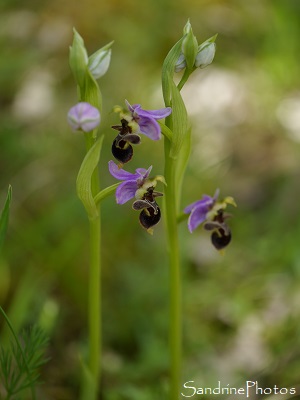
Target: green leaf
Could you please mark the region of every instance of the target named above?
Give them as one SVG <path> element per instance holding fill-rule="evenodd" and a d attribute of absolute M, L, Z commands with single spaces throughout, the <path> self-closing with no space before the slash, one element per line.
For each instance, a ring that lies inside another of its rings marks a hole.
<path fill-rule="evenodd" d="M 164 124 L 162 122 L 158 121 L 158 125 L 159 123 L 161 130 L 161 132 L 171 143 L 172 139 L 172 135 L 173 135 L 171 130 Z"/>
<path fill-rule="evenodd" d="M 89 57 L 88 66 L 89 70 L 94 78 L 98 79 L 104 75 L 107 71 L 109 67 L 111 56 L 111 49 L 113 42 L 113 41 L 98 50 L 93 54 Z"/>
<path fill-rule="evenodd" d="M 74 76 L 75 80 L 80 87 L 82 86 L 85 78 L 86 73 L 88 70 L 88 55 L 84 43 L 83 39 L 78 32 L 77 32 L 74 27 L 73 31 L 74 33 L 72 46 L 70 46 L 69 61 L 70 66 Z"/>
<path fill-rule="evenodd" d="M 193 68 L 198 48 L 198 43 L 196 37 L 194 36 L 190 22 L 188 20 L 188 22 L 185 27 L 184 31 L 186 32 L 186 36 L 182 44 L 182 51 L 185 57 L 187 68 L 191 71 Z"/>
<path fill-rule="evenodd" d="M 78 196 L 82 202 L 87 212 L 90 219 L 96 218 L 99 214 L 98 208 L 95 202 L 94 197 L 92 191 L 92 177 L 93 173 L 99 162 L 101 149 L 104 136 L 102 135 L 94 144 L 88 152 L 85 157 L 83 161 L 78 174 L 76 183 L 77 193 Z"/>
<path fill-rule="evenodd" d="M 169 84 L 171 91 L 171 102 L 172 112 L 171 116 L 172 126 L 172 137 L 170 153 L 170 158 L 176 159 L 179 153 L 186 136 L 188 129 L 188 120 L 187 111 L 179 90 L 171 77 L 169 75 Z"/>
<path fill-rule="evenodd" d="M 169 76 L 173 77 L 175 66 L 177 61 L 179 57 L 182 52 L 182 43 L 186 35 L 184 35 L 172 48 L 167 55 L 164 61 L 162 69 L 162 88 L 164 100 L 166 106 L 170 106 L 171 100 L 171 94 L 170 81 Z"/>
<path fill-rule="evenodd" d="M 102 108 L 102 98 L 100 90 L 98 85 L 88 67 L 89 58 L 84 43 L 83 39 L 74 28 L 74 36 L 72 45 L 70 48 L 70 53 L 69 58 L 70 66 L 78 86 L 79 92 L 79 100 L 90 103 L 90 104 L 99 109 L 101 114 Z M 102 49 L 104 49 L 112 44 L 109 44 Z M 93 132 L 93 136 L 95 137 L 95 132 Z"/>
<path fill-rule="evenodd" d="M 100 203 L 103 199 L 115 193 L 115 192 L 117 188 L 121 183 L 122 182 L 118 182 L 118 183 L 112 185 L 100 191 L 94 198 L 94 200 L 96 204 Z"/>
<path fill-rule="evenodd" d="M 9 185 L 7 196 L 4 207 L 1 213 L 0 218 L 0 252 L 3 245 L 5 237 L 7 230 L 9 218 L 9 212 L 11 199 L 12 193 L 12 187 Z"/>
<path fill-rule="evenodd" d="M 79 87 L 80 93 L 80 100 L 86 102 L 90 103 L 90 104 L 99 109 L 101 115 L 102 111 L 102 97 L 99 86 L 89 70 L 87 69 L 86 71 L 85 78 L 83 82 L 82 86 Z"/>
<path fill-rule="evenodd" d="M 176 173 L 177 191 L 178 195 L 177 196 L 177 202 L 176 206 L 178 211 L 180 209 L 180 205 L 182 189 L 182 184 L 184 175 L 188 162 L 190 154 L 191 148 L 191 126 L 187 131 L 183 142 L 182 145 L 180 153 L 177 159 L 176 168 Z"/>

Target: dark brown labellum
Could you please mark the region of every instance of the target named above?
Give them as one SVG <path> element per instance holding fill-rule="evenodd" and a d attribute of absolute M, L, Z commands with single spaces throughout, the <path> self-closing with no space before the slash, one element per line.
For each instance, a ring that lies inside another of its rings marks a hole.
<path fill-rule="evenodd" d="M 133 155 L 133 149 L 131 145 L 126 141 L 116 138 L 113 143 L 112 146 L 112 153 L 115 158 L 119 161 L 124 164 L 130 161 Z"/>
<path fill-rule="evenodd" d="M 221 250 L 226 247 L 230 243 L 231 239 L 231 233 L 230 231 L 225 233 L 224 228 L 223 230 L 222 228 L 217 230 L 212 233 L 211 238 L 212 243 L 217 250 Z"/>
<path fill-rule="evenodd" d="M 156 212 L 155 213 L 155 209 L 152 207 L 142 210 L 142 211 L 140 214 L 139 219 L 142 226 L 146 229 L 148 229 L 152 227 L 157 224 L 160 220 L 161 216 L 161 213 L 159 208 L 157 205 L 156 210 Z"/>

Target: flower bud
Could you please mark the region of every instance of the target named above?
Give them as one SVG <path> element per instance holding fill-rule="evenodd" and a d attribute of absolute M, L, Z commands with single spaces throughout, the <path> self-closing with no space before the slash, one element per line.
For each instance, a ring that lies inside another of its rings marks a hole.
<path fill-rule="evenodd" d="M 211 38 L 210 38 L 201 44 L 199 46 L 195 62 L 195 67 L 205 68 L 207 66 L 212 63 L 213 60 L 215 55 L 216 47 L 215 41 L 217 36 L 218 35 L 215 35 Z"/>
<path fill-rule="evenodd" d="M 198 43 L 196 37 L 194 36 L 190 22 L 188 21 L 184 28 L 184 34 L 186 35 L 184 39 L 183 38 L 182 48 L 182 52 L 185 58 L 187 67 L 191 70 L 194 66 L 196 57 L 198 49 Z"/>
<path fill-rule="evenodd" d="M 181 71 L 182 70 L 186 68 L 186 63 L 185 58 L 183 53 L 181 53 L 175 65 L 175 69 L 174 70 L 176 73 Z"/>
<path fill-rule="evenodd" d="M 191 24 L 189 20 L 189 18 L 186 24 L 183 29 L 183 33 L 184 35 L 188 34 L 191 30 L 192 29 Z"/>
<path fill-rule="evenodd" d="M 80 102 L 71 108 L 68 113 L 68 121 L 72 129 L 76 131 L 80 130 L 85 132 L 89 132 L 96 128 L 100 123 L 100 114 L 98 109 L 94 107 L 90 104 L 86 102 Z"/>
<path fill-rule="evenodd" d="M 88 62 L 88 67 L 91 73 L 95 79 L 97 79 L 103 76 L 107 71 L 109 67 L 111 56 L 111 51 L 110 47 L 112 46 L 113 42 L 112 42 L 97 51 L 92 55 L 89 57 Z"/>
<path fill-rule="evenodd" d="M 73 43 L 70 47 L 69 61 L 71 69 L 74 75 L 76 83 L 81 87 L 84 85 L 85 76 L 87 71 L 88 57 L 86 49 L 84 45 L 84 42 L 82 38 L 74 28 L 74 32 Z"/>

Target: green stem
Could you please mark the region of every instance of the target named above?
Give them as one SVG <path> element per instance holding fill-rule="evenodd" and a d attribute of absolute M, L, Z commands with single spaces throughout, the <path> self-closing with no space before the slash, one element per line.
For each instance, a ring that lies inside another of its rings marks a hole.
<path fill-rule="evenodd" d="M 181 282 L 180 259 L 177 220 L 177 212 L 176 208 L 177 200 L 177 195 L 175 173 L 175 166 L 176 161 L 169 156 L 170 148 L 170 142 L 165 138 L 165 169 L 164 173 L 167 184 L 164 195 L 165 213 L 165 219 L 167 231 L 167 237 L 169 261 L 170 287 L 170 313 L 169 334 L 170 356 L 170 400 L 177 400 L 180 392 L 181 379 L 182 337 L 181 304 Z"/>
<path fill-rule="evenodd" d="M 94 198 L 95 203 L 97 204 L 105 198 L 115 193 L 116 188 L 122 183 L 120 182 L 117 183 L 112 185 L 100 191 Z"/>
<path fill-rule="evenodd" d="M 100 282 L 101 278 L 100 251 L 101 230 L 100 226 L 100 215 L 90 221 L 90 260 L 89 283 L 88 310 L 89 328 L 89 366 L 95 386 L 95 392 L 97 392 L 99 386 L 100 378 L 101 350 L 101 287 Z"/>
<path fill-rule="evenodd" d="M 178 90 L 181 91 L 181 90 L 191 74 L 195 69 L 195 68 L 191 70 L 188 70 L 188 68 L 186 68 L 184 73 L 180 81 L 177 86 Z"/>
<path fill-rule="evenodd" d="M 101 217 L 100 206 L 98 202 L 98 216 L 89 220 L 90 242 L 90 257 L 89 262 L 90 266 L 89 275 L 88 298 L 88 316 L 89 338 L 89 358 L 88 363 L 94 386 L 94 394 L 91 398 L 96 400 L 101 376 L 101 367 L 102 352 L 101 343 L 102 339 L 101 334 L 101 327 L 102 323 L 101 318 Z M 99 179 L 98 170 L 97 167 L 92 176 L 91 181 L 92 192 L 95 196 L 99 191 L 100 184 Z M 86 146 L 88 151 L 92 147 L 96 139 L 90 135 L 86 135 Z"/>

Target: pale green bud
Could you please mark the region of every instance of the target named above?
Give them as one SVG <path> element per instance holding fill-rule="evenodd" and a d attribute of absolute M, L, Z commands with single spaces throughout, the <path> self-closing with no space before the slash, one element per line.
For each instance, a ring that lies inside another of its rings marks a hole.
<path fill-rule="evenodd" d="M 185 58 L 186 64 L 188 68 L 188 69 L 192 69 L 194 66 L 196 57 L 198 50 L 198 43 L 196 37 L 194 36 L 190 22 L 188 21 L 184 28 L 183 32 L 184 32 L 185 36 L 183 40 L 182 47 L 182 52 Z"/>
<path fill-rule="evenodd" d="M 183 29 L 183 34 L 185 35 L 189 33 L 191 31 L 192 27 L 190 22 L 188 18 L 188 20 L 186 24 Z"/>
<path fill-rule="evenodd" d="M 111 51 L 110 47 L 112 46 L 113 42 L 112 42 L 97 51 L 92 55 L 89 57 L 88 62 L 88 67 L 91 73 L 95 79 L 97 79 L 103 76 L 107 71 L 109 67 L 111 56 Z"/>
<path fill-rule="evenodd" d="M 179 72 L 185 68 L 186 68 L 186 64 L 185 57 L 183 53 L 181 53 L 177 60 L 176 65 L 175 63 L 175 68 L 174 70 L 176 73 Z"/>
<path fill-rule="evenodd" d="M 88 61 L 88 55 L 82 38 L 79 34 L 74 27 L 73 31 L 74 31 L 73 43 L 70 47 L 69 61 L 71 69 L 74 75 L 75 79 L 80 88 L 84 85 L 85 76 L 87 71 Z"/>
<path fill-rule="evenodd" d="M 216 45 L 215 42 L 217 35 L 215 35 L 201 44 L 200 43 L 198 50 L 195 62 L 195 67 L 204 68 L 210 64 L 211 64 L 214 58 L 216 49 Z"/>

